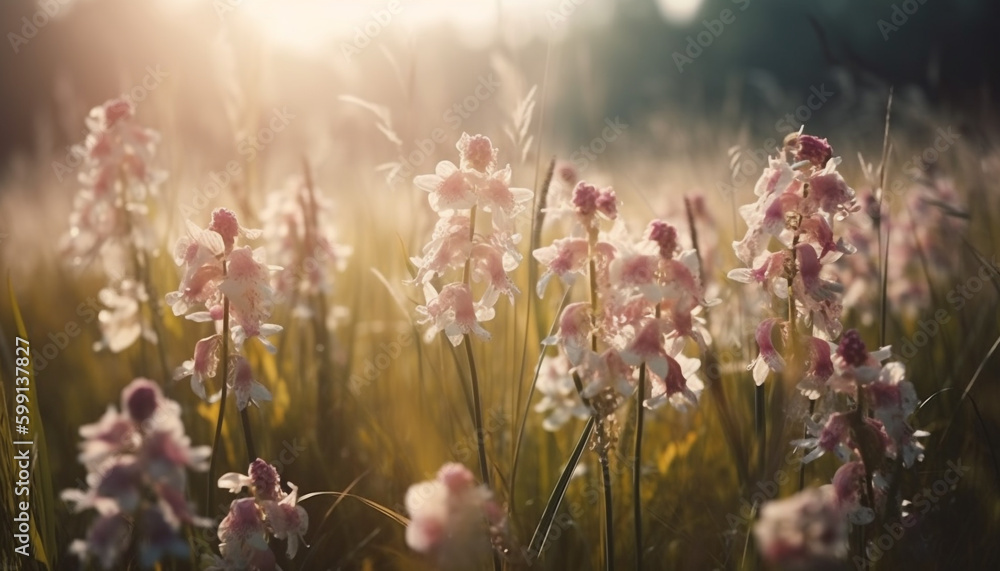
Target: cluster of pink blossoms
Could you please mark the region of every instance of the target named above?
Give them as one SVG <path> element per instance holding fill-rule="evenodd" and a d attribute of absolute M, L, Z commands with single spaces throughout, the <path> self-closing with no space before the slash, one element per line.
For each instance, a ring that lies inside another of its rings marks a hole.
<path fill-rule="evenodd" d="M 95 556 L 104 568 L 109 569 L 123 563 L 120 559 L 134 541 L 138 542 L 138 553 L 144 567 L 150 567 L 165 556 L 185 558 L 189 547 L 180 532 L 182 524 L 207 527 L 212 523 L 196 516 L 186 498 L 187 470 L 205 471 L 211 451 L 208 446 L 192 447 L 181 422 L 179 404 L 164 397 L 158 384 L 139 377 L 122 390 L 122 411 L 111 406 L 98 422 L 79 428 L 83 439 L 79 460 L 87 469 L 87 490 L 69 489 L 62 492 L 61 498 L 75 505 L 76 512 L 94 508 L 100 515 L 90 527 L 85 538 L 72 543 L 70 550 L 84 560 Z"/>
<path fill-rule="evenodd" d="M 749 228 L 743 240 L 733 243 L 738 257 L 750 267 L 729 272 L 731 280 L 758 284 L 774 299 L 794 303 L 787 318 L 768 317 L 758 325 L 755 336 L 760 352 L 752 371 L 756 384 L 762 384 L 770 372 L 796 375 L 799 391 L 814 403 L 813 413 L 806 421 L 808 436 L 790 444 L 809 451 L 802 460 L 807 463 L 828 452 L 835 454 L 842 463 L 831 484 L 764 505 L 754 531 L 766 559 L 787 568 L 809 568 L 844 556 L 847 552 L 848 524 L 866 525 L 894 499 L 886 497 L 893 461 L 906 468 L 922 458 L 922 445 L 915 439 L 927 433 L 914 430 L 907 421 L 917 407 L 917 396 L 900 363 L 881 363 L 891 355 L 888 346 L 870 354 L 857 331 L 851 329 L 841 336 L 842 288 L 834 278 L 834 262 L 855 250 L 834 232 L 834 223 L 859 210 L 852 191 L 835 170 L 839 162 L 825 140 L 799 133 L 787 139 L 785 151 L 795 159 L 790 165 L 783 154 L 772 160 L 754 189 L 759 200 L 739 210 Z M 777 348 L 772 334 L 776 326 L 780 330 L 784 354 Z M 772 237 L 782 246 L 778 251 L 767 250 Z"/>
<path fill-rule="evenodd" d="M 151 164 L 159 138 L 156 132 L 138 125 L 134 120 L 134 109 L 128 101 L 114 98 L 91 110 L 85 122 L 90 131 L 83 144 L 73 147 L 73 155 L 82 158 L 78 180 L 82 186 L 74 199 L 69 232 L 62 240 L 61 251 L 75 266 L 87 266 L 98 258 L 108 277 L 108 286 L 100 292 L 100 300 L 107 308 L 100 312 L 102 339 L 94 348 L 121 352 L 142 337 L 155 344 L 156 336 L 148 318 L 142 315 L 141 306 L 149 301 L 142 275 L 131 275 L 147 251 L 153 251 L 155 244 L 147 214 L 146 199 L 166 177 L 165 172 L 152 168 Z"/>
<path fill-rule="evenodd" d="M 488 538 L 500 538 L 506 533 L 506 515 L 493 498 L 492 492 L 485 486 L 476 484 L 473 474 L 460 463 L 448 463 L 441 467 L 435 479 L 413 484 L 406 493 L 405 506 L 412 519 L 406 531 L 406 543 L 412 549 L 418 552 L 435 556 L 439 560 L 457 568 L 471 568 L 475 558 L 489 546 Z M 469 566 L 462 566 L 460 562 L 467 562 Z"/>
<path fill-rule="evenodd" d="M 429 340 L 442 330 L 454 345 L 460 344 L 464 335 L 473 334 L 488 340 L 491 335 L 480 325 L 495 316 L 494 305 L 502 294 L 512 302 L 515 294 L 520 293 L 508 274 L 519 265 L 522 257 L 516 248 L 521 236 L 515 231 L 514 218 L 528 208 L 533 194 L 529 189 L 511 188 L 511 170 L 509 165 L 499 168 L 497 161 L 498 152 L 487 136 L 463 134 L 457 144 L 460 155 L 459 166 L 447 160 L 438 163 L 434 174 L 415 176 L 414 185 L 429 193 L 429 205 L 439 216 L 431 240 L 423 247 L 422 256 L 410 259 L 417 269 L 413 283 L 423 285 L 426 304 L 417 307 L 417 312 L 423 316 L 419 323 L 429 325 L 426 335 Z M 444 284 L 439 291 L 431 282 L 449 271 L 465 267 L 467 275 L 465 279 Z M 476 212 L 487 212 L 491 214 L 490 234 L 476 233 Z M 478 301 L 474 298 L 470 282 L 485 282 L 485 290 Z"/>
<path fill-rule="evenodd" d="M 703 384 L 696 374 L 701 362 L 682 354 L 687 340 L 692 338 L 703 350 L 711 340 L 696 312 L 704 303 L 704 290 L 700 280 L 698 256 L 694 250 L 680 250 L 676 227 L 655 219 L 638 241 L 631 239 L 618 218 L 617 199 L 612 189 L 600 189 L 581 180 L 574 189 L 570 203 L 551 209 L 570 211 L 576 223 L 572 234 L 532 253 L 545 270 L 537 285 L 540 297 L 554 276 L 570 287 L 578 277 L 590 276 L 595 292 L 592 301 L 567 304 L 560 316 L 557 334 L 545 343 L 558 345 L 568 364 L 562 381 L 542 386 L 546 399 L 540 410 L 555 409 L 547 428 L 556 428 L 571 416 L 578 415 L 579 404 L 565 394 L 566 376 L 577 375 L 584 385 L 580 396 L 587 400 L 602 394 L 601 415 L 607 414 L 603 402 L 617 403 L 634 390 L 634 379 L 640 365 L 647 364 L 652 387 L 644 406 L 655 408 L 666 402 L 682 409 L 696 403 Z M 609 231 L 601 231 L 601 220 L 615 222 Z"/>
<path fill-rule="evenodd" d="M 762 320 L 755 333 L 760 352 L 753 368 L 754 381 L 761 385 L 770 372 L 782 373 L 786 363 L 772 341 L 773 330 L 778 326 L 787 347 L 800 347 L 798 358 L 802 361 L 805 373 L 801 388 L 813 398 L 818 396 L 812 388 L 823 383 L 832 373 L 829 341 L 840 336 L 843 286 L 834 279 L 833 262 L 856 250 L 841 238 L 836 238 L 833 224 L 859 209 L 854 200 L 855 193 L 836 170 L 840 162 L 825 139 L 800 134 L 790 136 L 785 149 L 796 160 L 792 165 L 787 162 L 784 152 L 772 158 L 755 186 L 756 203 L 740 207 L 739 212 L 749 227 L 743 239 L 733 244 L 737 257 L 749 267 L 729 271 L 729 278 L 739 282 L 758 284 L 775 300 L 794 300 L 794 324 L 780 317 Z M 775 251 L 768 250 L 773 237 L 782 247 Z M 810 323 L 818 335 L 811 335 L 805 323 Z"/>
<path fill-rule="evenodd" d="M 821 396 L 827 396 L 815 416 L 820 420 L 808 419 L 807 427 L 812 437 L 792 442 L 794 446 L 813 449 L 803 458 L 803 462 L 809 462 L 828 452 L 833 453 L 843 462 L 848 462 L 852 457 L 861 458 L 861 447 L 875 455 L 880 463 L 883 457 L 898 461 L 907 468 L 923 458 L 923 446 L 915 439 L 928 434 L 911 427 L 907 420 L 916 410 L 918 399 L 913 385 L 905 379 L 905 366 L 899 362 L 881 363 L 891 355 L 889 346 L 869 354 L 857 330 L 850 330 L 843 335 L 839 345 L 835 346 L 831 360 L 832 373 L 823 386 L 813 389 Z M 837 411 L 838 394 L 864 406 L 846 411 Z"/>
<path fill-rule="evenodd" d="M 192 359 L 184 362 L 175 372 L 174 381 L 191 375 L 191 387 L 203 400 L 208 398 L 204 385 L 206 379 L 215 376 L 219 363 L 222 344 L 222 322 L 225 316 L 235 324 L 229 329 L 237 352 L 248 338 L 257 338 L 273 353 L 276 348 L 265 338 L 282 330 L 281 326 L 263 322 L 271 315 L 273 291 L 270 285 L 271 271 L 278 269 L 262 263 L 263 253 L 248 246 L 236 247 L 238 237 L 250 239 L 259 237 L 260 231 L 243 228 L 232 211 L 221 208 L 212 212 L 212 222 L 204 230 L 188 220 L 187 235 L 177 241 L 174 252 L 175 262 L 184 269 L 178 290 L 167 294 L 166 301 L 176 315 L 186 315 L 187 319 L 198 322 L 215 322 L 217 333 L 197 341 Z M 253 379 L 249 363 L 243 356 L 235 354 L 222 356 L 231 360 L 227 382 L 234 390 L 241 410 L 250 402 L 271 399 L 268 391 Z M 230 315 L 223 315 L 227 300 Z M 190 311 L 200 308 L 204 311 Z"/>
<path fill-rule="evenodd" d="M 152 247 L 138 226 L 127 221 L 125 217 L 138 218 L 130 215 L 145 213 L 145 198 L 165 177 L 165 173 L 150 167 L 160 136 L 154 131 L 138 125 L 134 120 L 134 109 L 129 102 L 121 99 L 113 99 L 91 110 L 85 122 L 90 131 L 83 144 L 74 148 L 74 153 L 84 158 L 78 179 L 82 186 L 74 200 L 74 206 L 70 219 L 70 231 L 63 244 L 63 251 L 77 264 L 88 263 L 111 247 L 125 248 L 133 240 L 141 247 Z"/>
<path fill-rule="evenodd" d="M 302 177 L 293 177 L 283 188 L 270 193 L 265 207 L 261 214 L 263 222 L 263 235 L 268 244 L 268 258 L 283 268 L 274 275 L 275 291 L 278 299 L 296 299 L 295 316 L 308 317 L 311 313 L 308 303 L 312 296 L 326 294 L 332 289 L 332 281 L 329 276 L 328 268 L 332 266 L 338 273 L 343 271 L 352 252 L 351 246 L 337 243 L 333 224 L 328 219 L 333 207 L 330 201 L 317 189 L 311 188 Z"/>
<path fill-rule="evenodd" d="M 229 512 L 219 525 L 218 532 L 220 555 L 203 555 L 203 567 L 209 571 L 225 571 L 245 569 L 256 569 L 262 571 L 279 570 L 274 554 L 268 547 L 269 537 L 287 541 L 286 556 L 294 558 L 308 528 L 308 513 L 298 504 L 298 488 L 290 482 L 286 482 L 291 491 L 287 493 L 281 489 L 281 479 L 275 467 L 258 458 L 250 464 L 247 474 L 228 473 L 219 478 L 218 486 L 238 495 L 244 488 L 248 488 L 252 495 L 231 501 Z"/>

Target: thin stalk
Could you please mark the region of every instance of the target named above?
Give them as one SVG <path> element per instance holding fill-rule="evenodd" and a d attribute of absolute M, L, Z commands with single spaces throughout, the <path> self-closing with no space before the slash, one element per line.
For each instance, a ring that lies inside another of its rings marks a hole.
<path fill-rule="evenodd" d="M 470 247 L 473 242 L 475 234 L 475 226 L 477 207 L 473 206 L 470 210 L 469 219 L 469 224 L 470 228 L 469 233 L 469 237 Z M 463 274 L 463 283 L 467 284 L 471 289 L 471 256 L 465 260 Z"/>
<path fill-rule="evenodd" d="M 644 362 L 640 368 L 638 381 L 636 405 L 637 409 L 633 469 L 633 488 L 635 539 L 635 570 L 642 570 L 643 554 L 642 512 L 641 497 L 641 474 L 642 440 L 644 410 L 643 403 L 646 381 L 646 366 Z"/>
<path fill-rule="evenodd" d="M 322 347 L 322 362 L 317 371 L 317 413 L 318 417 L 331 406 L 337 406 L 341 400 L 339 393 L 331 394 L 337 387 L 333 382 L 330 375 L 331 362 L 329 357 L 332 353 L 333 349 L 330 339 L 329 331 L 326 326 L 327 312 L 326 294 L 320 289 L 313 295 L 313 302 L 316 306 L 313 323 L 315 343 Z M 309 250 L 317 243 L 317 234 L 319 230 L 318 212 L 319 208 L 310 166 L 307 159 L 303 157 L 303 179 L 306 190 L 306 200 L 300 203 L 302 210 L 304 225 L 303 247 L 300 252 L 303 265 L 315 256 L 318 249 Z"/>
<path fill-rule="evenodd" d="M 216 485 L 214 475 L 219 446 L 221 438 L 228 390 L 228 381 L 229 360 L 228 356 L 229 336 L 229 297 L 223 296 L 223 320 L 222 345 L 221 350 L 223 357 L 221 361 L 222 369 L 221 374 L 222 384 L 218 415 L 207 477 L 208 481 L 207 502 L 207 509 L 212 510 L 214 505 L 214 493 Z M 223 261 L 223 274 L 225 274 L 225 261 Z"/>
<path fill-rule="evenodd" d="M 158 306 L 154 300 L 158 298 L 152 285 L 148 267 L 148 262 L 134 235 L 134 226 L 132 222 L 132 214 L 128 209 L 129 199 L 127 190 L 128 184 L 128 176 L 123 167 L 119 172 L 119 198 L 121 202 L 121 210 L 127 234 L 132 245 L 132 252 L 134 277 L 136 284 L 142 284 L 145 290 L 147 298 L 146 303 L 142 303 L 137 297 L 139 315 L 140 335 L 139 341 L 140 345 L 141 359 L 145 368 L 145 349 L 142 343 L 146 338 L 145 326 L 142 317 L 142 308 L 144 304 L 149 311 L 154 333 L 157 339 L 157 351 L 165 383 L 171 376 L 163 345 L 165 336 L 158 326 L 159 318 Z"/>
<path fill-rule="evenodd" d="M 471 344 L 471 337 L 468 333 L 463 338 L 469 367 L 473 396 L 473 416 L 482 481 L 488 489 L 490 485 L 490 472 L 485 447 L 485 435 L 483 427 L 481 394 L 478 373 Z M 469 238 L 470 246 L 473 242 L 475 234 L 476 206 L 470 208 L 469 221 Z M 471 288 L 471 255 L 465 262 L 463 273 L 463 282 Z M 492 556 L 494 570 L 499 571 L 501 566 L 498 554 L 494 549 Z"/>
<path fill-rule="evenodd" d="M 766 460 L 766 394 L 764 384 L 755 386 L 754 401 L 755 432 L 758 442 L 758 478 L 763 481 L 766 470 L 765 462 Z"/>
<path fill-rule="evenodd" d="M 613 504 L 607 443 L 605 418 L 599 418 L 597 424 L 598 437 L 597 448 L 602 469 L 602 476 L 604 488 L 604 509 L 605 515 L 604 536 L 605 570 L 610 571 L 614 568 Z M 588 233 L 588 258 L 589 294 L 591 309 L 591 317 L 593 325 L 591 333 L 591 350 L 596 353 L 598 344 L 596 332 L 597 328 L 598 300 L 595 251 L 598 234 L 597 228 L 591 228 Z M 578 376 L 574 375 L 578 390 L 581 389 Z"/>
<path fill-rule="evenodd" d="M 801 491 L 804 489 L 806 462 L 800 462 L 799 471 L 799 475 L 798 490 Z M 811 399 L 809 405 L 809 418 L 811 419 L 815 411 L 816 400 Z M 808 429 L 806 426 L 803 430 L 803 439 L 808 438 Z"/>
<path fill-rule="evenodd" d="M 704 358 L 705 369 L 708 379 L 708 390 L 713 396 L 712 400 L 719 415 L 727 442 L 733 455 L 736 459 L 741 486 L 749 482 L 748 461 L 740 443 L 739 433 L 732 415 L 723 386 L 715 346 L 706 347 Z M 699 281 L 702 288 L 707 286 L 704 263 L 701 254 L 696 223 L 693 209 L 689 198 L 685 196 L 684 201 L 691 243 L 698 259 Z M 657 318 L 659 318 L 659 307 L 657 307 Z M 706 315 L 706 320 L 710 320 L 710 315 Z"/>
<path fill-rule="evenodd" d="M 132 245 L 132 254 L 133 270 L 135 274 L 134 279 L 138 282 L 142 275 L 137 244 L 134 235 L 134 231 L 131 219 L 131 215 L 128 208 L 129 200 L 127 189 L 128 178 L 123 167 L 119 169 L 118 177 L 119 187 L 118 197 L 121 203 L 120 208 L 125 227 L 126 232 Z M 144 344 L 145 338 L 145 328 L 142 317 L 142 305 L 137 297 L 136 301 L 139 303 L 139 322 L 140 334 L 139 339 L 140 359 L 144 373 L 149 373 L 145 370 L 146 366 L 146 353 Z"/>
<path fill-rule="evenodd" d="M 516 478 L 517 477 L 521 446 L 529 413 L 529 409 L 525 409 L 524 413 L 521 418 L 514 443 L 513 452 L 512 468 L 510 478 L 511 511 L 513 513 L 517 505 L 514 500 L 516 489 Z M 526 402 L 530 403 L 533 397 L 537 382 L 538 377 L 545 355 L 545 347 L 543 346 L 539 354 L 531 384 L 528 393 Z M 558 325 L 558 317 L 567 303 L 571 290 L 567 288 L 560 302 L 559 306 L 549 330 L 548 336 L 554 335 Z"/>
<path fill-rule="evenodd" d="M 470 373 L 473 395 L 473 417 L 475 426 L 482 479 L 484 484 L 488 487 L 490 486 L 490 476 L 485 447 L 482 417 L 482 407 L 478 374 L 473 352 L 471 346 L 471 338 L 469 334 L 464 334 L 464 342 Z M 471 245 L 474 240 L 475 233 L 476 205 L 470 209 L 469 220 L 469 241 Z M 471 288 L 471 255 L 465 262 L 463 273 L 463 282 Z"/>
<path fill-rule="evenodd" d="M 477 370 L 471 345 L 471 339 L 469 335 L 465 333 L 464 341 L 470 372 L 473 396 L 473 406 L 474 420 L 481 473 L 483 482 L 488 488 L 490 485 L 490 476 L 485 447 L 482 414 L 482 408 L 478 376 Z"/>
<path fill-rule="evenodd" d="M 240 413 L 241 421 L 248 458 L 248 465 L 253 462 L 258 458 L 255 451 L 249 419 L 248 413 L 249 409 L 249 402 L 247 407 L 241 410 Z"/>
<path fill-rule="evenodd" d="M 552 492 L 546 504 L 539 522 L 530 541 L 528 551 L 529 564 L 537 560 L 542 554 L 557 511 L 564 497 L 571 478 L 587 445 L 596 422 L 596 416 L 591 416 L 584 428 L 577 443 Z"/>
<path fill-rule="evenodd" d="M 550 162 L 542 183 L 535 193 L 535 207 L 530 242 L 529 254 L 539 248 L 545 217 L 544 207 L 547 200 L 548 190 L 551 185 L 557 158 L 553 157 Z M 529 275 L 529 290 L 537 284 L 538 276 L 538 264 L 533 255 L 529 255 L 528 265 Z M 541 311 L 535 310 L 536 331 L 541 335 L 544 330 L 544 317 Z M 534 291 L 528 295 L 529 314 L 531 301 Z M 527 344 L 527 338 L 524 343 Z"/>
<path fill-rule="evenodd" d="M 613 503 L 609 462 L 607 451 L 600 452 L 600 462 L 602 469 L 602 476 L 604 491 L 605 516 L 604 543 L 605 569 L 611 571 L 614 569 L 614 546 L 613 523 Z M 602 421 L 598 426 L 599 432 L 604 432 L 603 428 L 604 424 Z"/>

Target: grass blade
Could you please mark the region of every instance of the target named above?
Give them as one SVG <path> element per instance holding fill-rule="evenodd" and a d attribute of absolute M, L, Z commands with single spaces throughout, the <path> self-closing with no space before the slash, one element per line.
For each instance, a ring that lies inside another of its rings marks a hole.
<path fill-rule="evenodd" d="M 36 534 L 34 545 L 35 559 L 49 568 L 56 568 L 57 558 L 54 506 L 55 502 L 45 433 L 38 402 L 39 393 L 33 365 L 33 360 L 29 360 L 28 370 L 33 390 L 28 404 L 34 432 L 34 461 L 32 467 L 32 495 L 34 502 L 35 520 L 38 525 L 32 527 L 32 535 Z M 19 337 L 28 340 L 28 336 L 9 273 L 7 283 L 16 330 Z"/>
<path fill-rule="evenodd" d="M 530 542 L 528 552 L 529 560 L 539 557 L 544 549 L 545 544 L 557 511 L 565 495 L 570 480 L 585 449 L 596 422 L 596 418 L 591 416 L 584 428 L 579 440 L 564 469 L 546 505 L 541 518 Z"/>

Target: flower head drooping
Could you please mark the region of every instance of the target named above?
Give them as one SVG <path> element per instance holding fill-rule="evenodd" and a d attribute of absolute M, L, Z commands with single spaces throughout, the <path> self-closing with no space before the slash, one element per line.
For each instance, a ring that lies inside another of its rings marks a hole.
<path fill-rule="evenodd" d="M 173 377 L 175 381 L 190 375 L 192 390 L 203 400 L 208 399 L 204 385 L 205 379 L 215 377 L 219 362 L 219 351 L 221 344 L 221 335 L 217 334 L 199 340 L 195 347 L 193 359 L 185 361 L 181 366 L 176 369 Z"/>
<path fill-rule="evenodd" d="M 510 276 L 522 260 L 516 246 L 520 239 L 514 228 L 514 218 L 527 209 L 533 195 L 530 190 L 511 187 L 511 171 L 509 165 L 498 168 L 498 151 L 487 136 L 463 134 L 456 146 L 460 155 L 459 166 L 447 160 L 438 163 L 434 174 L 415 176 L 414 186 L 429 193 L 429 205 L 439 216 L 431 241 L 424 246 L 422 256 L 410 259 L 417 269 L 412 283 L 423 285 L 426 303 L 418 307 L 417 312 L 425 317 L 419 322 L 429 324 L 427 339 L 443 330 L 454 345 L 458 345 L 466 334 L 475 334 L 485 339 L 490 336 L 480 324 L 493 318 L 495 303 L 502 294 L 512 302 L 518 290 Z M 434 279 L 464 267 L 463 279 L 440 286 L 440 291 L 429 282 Z M 475 233 L 477 212 L 490 213 L 492 233 L 488 234 Z M 477 302 L 473 297 L 472 282 L 485 283 L 485 289 Z"/>
<path fill-rule="evenodd" d="M 440 561 L 455 565 L 460 561 L 471 564 L 490 544 L 491 539 L 495 540 L 506 533 L 506 516 L 494 500 L 492 492 L 484 486 L 476 484 L 473 474 L 461 464 L 451 463 L 443 465 L 435 479 L 411 485 L 405 496 L 405 505 L 411 519 L 406 531 L 406 543 L 412 549 L 421 553 L 433 555 Z M 460 565 L 456 568 L 469 568 Z"/>
<path fill-rule="evenodd" d="M 298 487 L 286 481 L 292 492 L 286 493 L 281 489 L 281 479 L 275 467 L 260 459 L 256 459 L 250 465 L 246 474 L 228 473 L 219 478 L 218 485 L 236 495 L 244 488 L 249 488 L 252 497 L 236 499 L 231 503 L 229 512 L 220 525 L 218 531 L 220 555 L 207 559 L 216 569 L 274 568 L 274 556 L 268 546 L 268 537 L 286 540 L 287 546 L 286 554 L 288 558 L 294 558 L 309 526 L 308 513 L 298 504 Z"/>
<path fill-rule="evenodd" d="M 80 460 L 88 470 L 88 490 L 69 489 L 62 492 L 61 497 L 74 505 L 77 512 L 89 509 L 96 509 L 101 515 L 91 526 L 85 539 L 74 541 L 70 551 L 85 560 L 92 556 L 98 558 L 105 569 L 113 568 L 131 540 L 138 543 L 142 560 L 149 566 L 168 554 L 180 558 L 187 555 L 187 545 L 180 532 L 183 524 L 207 527 L 211 522 L 195 515 L 185 497 L 187 470 L 205 471 L 210 450 L 207 446 L 192 447 L 181 422 L 179 404 L 164 397 L 158 385 L 146 379 L 138 378 L 123 389 L 121 413 L 111 406 L 98 423 L 81 427 L 80 433 L 85 439 L 81 446 Z M 133 537 L 130 529 L 137 520 L 144 537 Z"/>
<path fill-rule="evenodd" d="M 267 389 L 253 378 L 253 372 L 249 362 L 244 356 L 236 355 L 231 357 L 231 365 L 229 369 L 229 378 L 227 382 L 237 398 L 237 406 L 239 410 L 245 409 L 251 402 L 255 404 L 262 401 L 271 401 L 271 394 Z"/>

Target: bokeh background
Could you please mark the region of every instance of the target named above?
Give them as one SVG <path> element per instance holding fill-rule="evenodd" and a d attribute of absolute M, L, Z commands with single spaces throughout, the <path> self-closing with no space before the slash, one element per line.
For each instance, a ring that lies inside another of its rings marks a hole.
<path fill-rule="evenodd" d="M 915 254 L 895 283 L 920 282 L 921 299 L 904 297 L 887 311 L 886 339 L 892 343 L 913 340 L 922 320 L 942 308 L 954 319 L 906 361 L 921 399 L 936 395 L 918 414 L 917 426 L 932 432 L 926 460 L 904 484 L 912 494 L 939 478 L 950 460 L 962 459 L 974 468 L 916 531 L 888 553 L 884 568 L 990 568 L 1000 560 L 1000 466 L 999 360 L 990 349 L 1000 330 L 996 282 L 959 307 L 947 297 L 998 252 L 998 90 L 1000 86 L 1000 4 L 989 0 L 832 0 L 818 3 L 787 0 L 403 0 L 385 24 L 377 20 L 391 2 L 287 0 L 6 0 L 0 7 L 0 199 L 0 269 L 9 272 L 34 344 L 46 345 L 72 322 L 81 329 L 36 376 L 55 490 L 77 485 L 84 472 L 75 459 L 79 425 L 95 420 L 133 376 L 166 377 L 148 344 L 116 354 L 92 350 L 102 333 L 82 305 L 94 300 L 105 281 L 99 267 L 74 267 L 57 252 L 78 186 L 70 146 L 83 141 L 88 110 L 124 92 L 133 95 L 138 121 L 163 135 L 155 163 L 170 174 L 152 211 L 160 248 L 150 267 L 160 293 L 176 288 L 177 269 L 168 255 L 188 216 L 204 224 L 211 207 L 232 206 L 250 226 L 258 225 L 266 194 L 307 169 L 334 205 L 329 222 L 354 251 L 346 270 L 337 274 L 323 321 L 297 320 L 288 307 L 277 308 L 285 343 L 276 359 L 256 352 L 251 358 L 276 398 L 255 416 L 265 459 L 296 451 L 281 470 L 305 492 L 347 489 L 399 512 L 407 485 L 428 478 L 445 461 L 476 462 L 460 369 L 445 342 L 414 342 L 413 311 L 421 292 L 404 286 L 407 256 L 423 244 L 434 222 L 424 196 L 408 180 L 455 155 L 452 143 L 464 130 L 493 137 L 519 186 L 536 188 L 551 156 L 574 163 L 585 178 L 614 186 L 636 228 L 655 215 L 683 221 L 683 197 L 705 197 L 704 241 L 715 246 L 709 274 L 721 290 L 734 261 L 727 244 L 744 230 L 734 222 L 733 207 L 749 201 L 762 156 L 800 126 L 831 141 L 848 181 L 859 190 L 869 186 L 859 162 L 880 163 L 889 87 L 894 92 L 887 180 L 908 191 L 949 185 L 957 215 L 914 220 L 905 228 L 927 228 L 918 241 L 951 261 L 930 273 Z M 727 523 L 745 497 L 711 406 L 686 415 L 666 411 L 648 418 L 647 470 L 658 479 L 647 488 L 648 568 L 742 568 L 747 530 Z M 484 373 L 487 416 L 497 419 L 488 439 L 500 473 L 510 474 L 517 423 L 529 418 L 518 482 L 499 481 L 498 494 L 512 505 L 514 531 L 526 543 L 581 425 L 546 434 L 527 397 L 542 330 L 555 316 L 558 295 L 531 306 L 522 298 L 493 321 L 494 343 L 476 347 Z M 313 500 L 308 550 L 285 569 L 430 568 L 432 563 L 406 550 L 400 526 L 357 501 Z M 594 455 L 589 453 L 564 507 L 572 515 L 541 564 L 546 568 L 596 569 L 600 550 Z M 752 388 L 745 367 L 754 356 L 735 318 L 723 315 L 714 321 L 719 340 L 732 346 L 724 381 L 751 450 Z M 181 383 L 165 387 L 183 407 L 194 442 L 210 443 L 214 412 Z M 171 367 L 184 360 L 204 329 L 166 313 L 164 349 Z M 533 86 L 532 145 L 504 135 Z M 880 328 L 877 307 L 871 305 L 846 319 L 873 344 Z M 400 354 L 357 392 L 349 384 L 395 342 Z M 228 418 L 225 470 L 243 468 L 236 417 Z M 581 153 L 611 121 L 628 128 L 593 159 Z M 932 146 L 943 129 L 957 140 L 913 173 L 911 157 Z M 57 531 L 62 550 L 87 524 L 61 510 Z M 202 205 L 191 208 L 233 160 L 241 172 Z M 409 176 L 387 180 L 388 164 L 415 156 Z M 821 461 L 809 475 L 814 486 L 828 482 L 835 464 Z M 0 308 L 5 345 L 10 343 L 11 310 L 5 291 Z M 622 461 L 617 477 L 620 497 L 627 498 L 630 470 Z M 621 533 L 620 564 L 631 562 L 627 533 Z M 978 369 L 973 406 L 961 396 Z M 439 127 L 449 140 L 423 151 Z M 268 143 L 253 143 L 262 130 L 278 124 Z M 621 502 L 620 525 L 630 526 L 628 503 Z M 772 417 L 783 423 L 789 411 L 775 407 Z M 726 9 L 735 17 L 713 31 Z M 74 560 L 61 553 L 60 567 L 73 568 Z"/>

